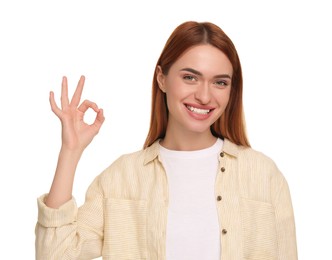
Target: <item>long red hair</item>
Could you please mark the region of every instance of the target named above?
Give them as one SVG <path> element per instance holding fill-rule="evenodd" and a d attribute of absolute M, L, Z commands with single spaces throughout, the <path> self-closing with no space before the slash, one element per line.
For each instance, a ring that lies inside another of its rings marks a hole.
<path fill-rule="evenodd" d="M 160 66 L 164 74 L 167 75 L 171 66 L 185 51 L 194 46 L 204 44 L 209 44 L 217 48 L 227 56 L 233 66 L 232 84 L 229 102 L 224 112 L 218 120 L 211 125 L 211 133 L 215 136 L 221 138 L 226 138 L 236 144 L 248 147 L 250 147 L 245 128 L 245 124 L 242 100 L 243 84 L 241 64 L 235 47 L 232 41 L 224 32 L 221 28 L 212 23 L 206 22 L 201 23 L 190 21 L 182 24 L 177 27 L 170 36 L 165 45 L 156 65 L 152 86 L 152 104 L 150 124 L 150 128 L 144 144 L 144 148 L 148 147 L 158 139 L 165 136 L 168 120 L 168 112 L 165 93 L 160 90 L 157 80 L 157 67 Z"/>

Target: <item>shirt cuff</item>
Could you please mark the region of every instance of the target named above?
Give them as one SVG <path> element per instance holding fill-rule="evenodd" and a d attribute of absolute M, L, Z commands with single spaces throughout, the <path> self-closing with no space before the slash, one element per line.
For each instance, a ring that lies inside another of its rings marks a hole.
<path fill-rule="evenodd" d="M 58 209 L 48 207 L 45 203 L 44 201 L 46 197 L 49 194 L 44 194 L 37 199 L 38 207 L 38 223 L 43 226 L 49 228 L 54 227 L 52 228 L 58 227 L 76 222 L 77 218 L 77 213 L 78 209 L 74 198 L 73 198 L 59 207 Z"/>

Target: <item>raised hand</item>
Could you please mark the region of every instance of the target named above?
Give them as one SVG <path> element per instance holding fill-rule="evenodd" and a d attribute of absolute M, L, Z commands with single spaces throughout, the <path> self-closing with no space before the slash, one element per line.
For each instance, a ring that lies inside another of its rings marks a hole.
<path fill-rule="evenodd" d="M 52 110 L 60 120 L 62 125 L 62 148 L 65 149 L 79 151 L 83 152 L 83 151 L 88 145 L 99 131 L 104 121 L 103 109 L 98 108 L 96 103 L 86 100 L 80 104 L 81 97 L 85 81 L 85 77 L 81 76 L 75 91 L 71 100 L 69 102 L 68 93 L 68 87 L 67 78 L 63 77 L 62 81 L 61 102 L 61 108 L 58 107 L 55 101 L 54 94 L 51 90 L 50 95 L 50 103 Z M 84 122 L 84 113 L 90 108 L 96 112 L 96 117 L 93 123 L 90 125 Z"/>
<path fill-rule="evenodd" d="M 86 100 L 80 104 L 80 101 L 84 85 L 85 77 L 81 76 L 76 89 L 70 102 L 68 96 L 68 89 L 67 78 L 63 77 L 62 83 L 61 100 L 61 108 L 58 107 L 55 101 L 53 92 L 50 92 L 50 102 L 52 110 L 60 120 L 62 125 L 62 146 L 59 154 L 58 161 L 53 181 L 48 195 L 45 199 L 45 203 L 48 207 L 57 208 L 72 198 L 72 192 L 75 172 L 77 165 L 84 150 L 94 137 L 99 131 L 104 121 L 103 110 L 98 108 L 96 104 L 90 101 Z M 93 123 L 90 125 L 84 122 L 84 113 L 90 108 L 96 112 L 96 117 Z"/>

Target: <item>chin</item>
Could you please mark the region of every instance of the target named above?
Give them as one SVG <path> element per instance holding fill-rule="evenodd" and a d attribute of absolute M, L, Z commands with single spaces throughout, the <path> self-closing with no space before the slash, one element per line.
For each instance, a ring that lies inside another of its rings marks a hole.
<path fill-rule="evenodd" d="M 210 132 L 210 129 L 211 125 L 206 125 L 208 126 L 191 126 L 187 128 L 190 132 L 196 133 L 199 134 L 203 134 L 207 132 L 207 131 Z"/>

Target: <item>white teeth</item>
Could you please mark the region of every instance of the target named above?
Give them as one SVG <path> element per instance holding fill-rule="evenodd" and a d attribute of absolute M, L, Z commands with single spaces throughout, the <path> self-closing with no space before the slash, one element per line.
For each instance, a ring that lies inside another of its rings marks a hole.
<path fill-rule="evenodd" d="M 191 106 L 187 106 L 188 109 L 192 112 L 199 114 L 207 114 L 211 111 L 208 109 L 204 109 L 196 108 Z"/>

